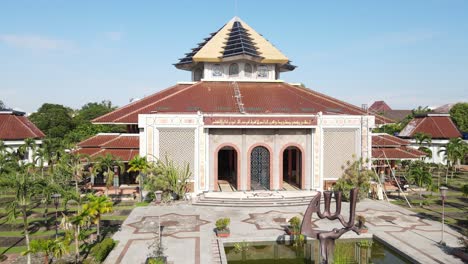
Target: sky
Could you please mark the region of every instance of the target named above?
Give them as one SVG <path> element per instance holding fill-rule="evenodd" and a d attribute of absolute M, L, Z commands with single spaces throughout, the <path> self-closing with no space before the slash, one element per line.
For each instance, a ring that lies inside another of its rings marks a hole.
<path fill-rule="evenodd" d="M 125 105 L 133 98 L 142 98 L 182 81 L 190 81 L 190 72 L 175 69 L 173 65 L 212 32 L 216 31 L 236 15 L 265 37 L 278 48 L 298 67 L 292 72 L 282 74 L 281 79 L 295 83 L 303 83 L 309 88 L 359 106 L 383 99 L 394 109 L 412 109 L 418 106 L 435 106 L 468 100 L 468 0 L 316 1 L 233 0 L 163 1 L 42 1 L 2 0 L 0 4 L 0 98 L 7 106 L 29 112 L 35 111 L 44 103 L 56 103 L 79 109 L 85 103 L 109 100 L 119 106 Z"/>

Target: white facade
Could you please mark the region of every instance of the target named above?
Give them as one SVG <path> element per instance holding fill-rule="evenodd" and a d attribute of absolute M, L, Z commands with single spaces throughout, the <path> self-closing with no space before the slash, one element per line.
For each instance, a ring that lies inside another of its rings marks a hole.
<path fill-rule="evenodd" d="M 172 159 L 189 163 L 193 174 L 193 192 L 217 191 L 216 185 L 218 177 L 216 170 L 217 164 L 217 152 L 224 146 L 233 147 L 238 153 L 238 191 L 250 191 L 249 185 L 250 151 L 256 146 L 263 146 L 269 149 L 271 155 L 270 190 L 280 190 L 282 185 L 282 161 L 281 156 L 286 147 L 293 146 L 300 148 L 302 156 L 303 183 L 301 189 L 306 190 L 324 190 L 324 181 L 330 180 L 334 181 L 339 177 L 337 174 L 345 162 L 353 157 L 371 159 L 371 130 L 374 126 L 374 116 L 330 115 L 267 115 L 242 114 L 237 115 L 207 114 L 147 114 L 139 115 L 138 125 L 140 130 L 140 156 L 146 156 L 150 162 L 168 155 Z M 298 116 L 317 121 L 314 125 L 255 125 L 254 121 L 251 125 L 217 125 L 204 123 L 205 117 L 258 118 L 265 118 L 298 117 Z M 326 147 L 330 144 L 341 145 L 336 143 L 342 143 L 343 149 Z M 326 171 L 335 175 L 325 175 Z"/>
<path fill-rule="evenodd" d="M 251 81 L 255 80 L 264 81 L 273 81 L 279 79 L 279 72 L 277 69 L 275 64 L 261 64 L 253 61 L 239 60 L 230 62 L 214 63 L 201 63 L 192 70 L 192 81 L 209 80 L 213 81 L 218 80 L 224 80 L 241 81 L 246 80 Z"/>

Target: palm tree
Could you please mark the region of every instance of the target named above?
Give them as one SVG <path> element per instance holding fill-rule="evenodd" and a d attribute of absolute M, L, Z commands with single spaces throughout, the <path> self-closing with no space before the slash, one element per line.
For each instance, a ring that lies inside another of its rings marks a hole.
<path fill-rule="evenodd" d="M 420 199 L 422 199 L 422 188 L 426 186 L 426 187 L 431 185 L 432 183 L 432 177 L 431 173 L 420 166 L 415 166 L 409 170 L 409 177 L 411 181 L 415 184 L 420 187 L 419 194 Z M 419 205 L 422 206 L 422 200 Z"/>
<path fill-rule="evenodd" d="M 418 150 L 422 151 L 426 153 L 428 158 L 432 158 L 432 151 L 427 147 L 425 146 L 430 146 L 432 142 L 432 139 L 430 134 L 422 133 L 415 133 L 413 137 L 419 146 Z"/>
<path fill-rule="evenodd" d="M 87 225 L 89 221 L 90 217 L 89 212 L 88 210 L 82 210 L 77 212 L 74 216 L 70 217 L 66 215 L 62 214 L 63 215 L 60 226 L 63 229 L 71 232 L 73 237 L 74 237 L 75 249 L 75 262 L 77 263 L 79 262 L 80 254 L 80 236 L 82 235 L 81 228 L 83 226 Z"/>
<path fill-rule="evenodd" d="M 46 150 L 45 148 L 40 147 L 36 149 L 33 154 L 33 158 L 34 164 L 38 165 L 41 171 L 41 177 L 44 178 L 44 174 L 45 160 L 47 155 Z"/>
<path fill-rule="evenodd" d="M 88 211 L 89 215 L 90 215 L 91 219 L 90 219 L 92 223 L 96 224 L 97 228 L 97 232 L 98 242 L 100 239 L 100 222 L 102 214 L 108 213 L 113 211 L 113 202 L 106 196 L 101 196 L 87 195 L 88 203 L 84 204 L 83 207 L 83 211 Z"/>
<path fill-rule="evenodd" d="M 454 169 L 455 164 L 459 164 L 461 160 L 465 158 L 467 151 L 468 153 L 468 148 L 467 143 L 460 138 L 454 138 L 450 139 L 446 146 L 437 153 L 443 153 L 444 157 L 445 158 L 443 159 L 447 161 L 446 182 L 447 182 L 448 169 L 451 168 L 451 179 L 453 179 L 453 175 Z"/>
<path fill-rule="evenodd" d="M 34 139 L 32 138 L 29 138 L 25 139 L 23 144 L 18 148 L 18 155 L 24 159 L 26 154 L 28 155 L 28 157 L 25 158 L 29 161 L 29 157 L 29 153 L 34 153 L 36 149 L 37 146 Z"/>
<path fill-rule="evenodd" d="M 104 176 L 106 179 L 106 196 L 108 193 L 108 189 L 112 186 L 115 174 L 113 170 L 114 167 L 120 168 L 121 172 L 122 171 L 124 170 L 124 166 L 122 162 L 111 154 L 108 153 L 104 156 L 100 156 L 95 159 L 96 165 L 96 170 L 102 172 Z"/>
<path fill-rule="evenodd" d="M 47 186 L 43 180 L 34 180 L 30 173 L 35 173 L 27 166 L 23 165 L 18 171 L 3 176 L 0 180 L 0 188 L 15 192 L 15 199 L 8 204 L 8 220 L 13 222 L 20 213 L 23 219 L 23 232 L 24 232 L 27 249 L 29 252 L 30 248 L 29 234 L 28 211 L 34 203 L 34 198 Z M 31 257 L 29 253 L 27 255 L 27 263 L 31 264 Z"/>
<path fill-rule="evenodd" d="M 21 253 L 24 255 L 31 253 L 43 253 L 44 255 L 44 264 L 48 264 L 49 262 L 49 256 L 52 255 L 57 259 L 61 257 L 66 253 L 68 252 L 68 247 L 67 243 L 62 239 L 64 238 L 59 238 L 54 240 L 50 239 L 46 240 L 32 240 L 30 244 L 30 249 Z"/>
<path fill-rule="evenodd" d="M 143 199 L 142 195 L 142 191 L 143 175 L 146 174 L 149 168 L 150 167 L 148 162 L 147 161 L 146 157 L 141 157 L 137 154 L 133 159 L 129 161 L 128 165 L 130 166 L 127 172 L 138 172 L 139 174 L 137 178 L 139 185 L 140 199 L 140 203 Z"/>

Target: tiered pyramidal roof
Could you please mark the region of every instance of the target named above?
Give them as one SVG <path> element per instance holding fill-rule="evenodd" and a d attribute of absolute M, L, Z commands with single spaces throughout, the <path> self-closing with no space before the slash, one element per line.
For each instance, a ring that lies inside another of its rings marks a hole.
<path fill-rule="evenodd" d="M 267 40 L 238 17 L 234 18 L 217 31 L 213 33 L 203 41 L 183 58 L 179 59 L 175 66 L 180 69 L 189 69 L 194 64 L 201 62 L 220 62 L 231 59 L 235 56 L 244 57 L 248 59 L 257 61 L 260 63 L 273 63 L 283 65 L 283 68 L 294 69 L 295 66 L 291 65 L 289 59 Z"/>

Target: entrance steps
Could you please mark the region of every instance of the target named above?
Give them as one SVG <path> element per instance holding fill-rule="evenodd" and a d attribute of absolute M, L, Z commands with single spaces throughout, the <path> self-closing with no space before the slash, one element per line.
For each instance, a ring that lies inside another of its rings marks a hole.
<path fill-rule="evenodd" d="M 267 207 L 290 206 L 297 206 L 308 205 L 313 197 L 318 193 L 314 191 L 250 191 L 248 192 L 232 192 L 228 193 L 222 192 L 209 192 L 198 195 L 196 199 L 193 200 L 192 204 L 199 206 L 214 206 L 237 207 L 260 207 L 258 206 Z"/>

